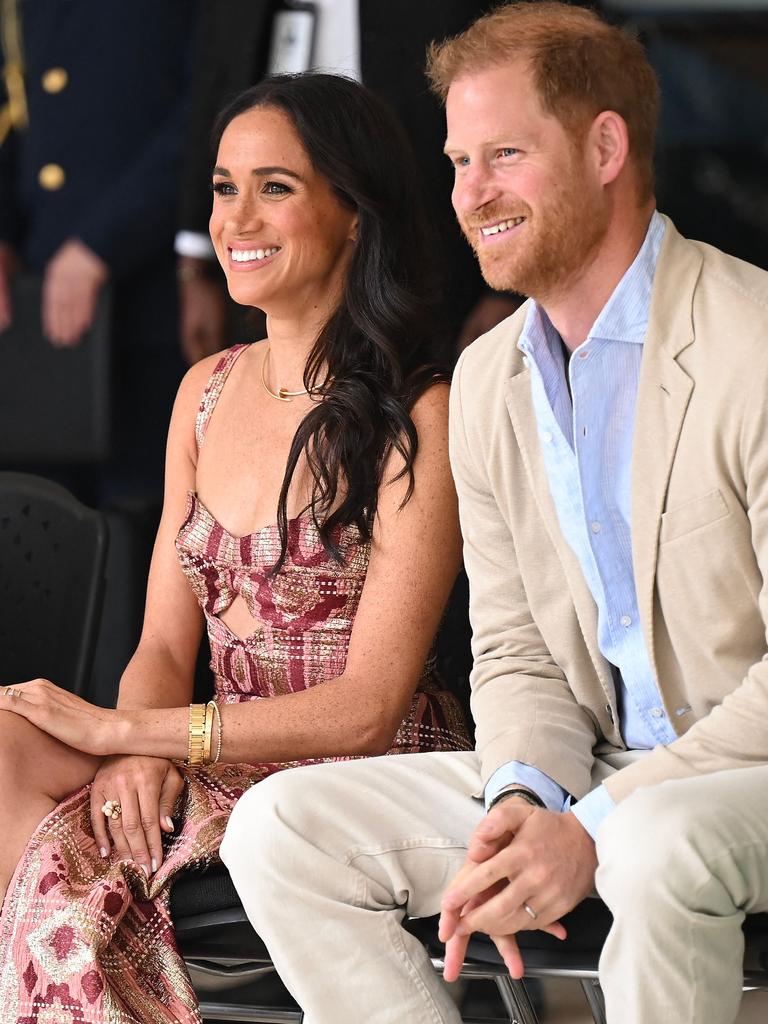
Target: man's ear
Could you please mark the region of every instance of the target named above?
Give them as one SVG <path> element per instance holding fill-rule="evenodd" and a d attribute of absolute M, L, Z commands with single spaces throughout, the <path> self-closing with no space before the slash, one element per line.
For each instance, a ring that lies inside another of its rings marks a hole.
<path fill-rule="evenodd" d="M 627 125 L 624 119 L 620 114 L 610 110 L 599 113 L 589 129 L 588 145 L 600 183 L 604 185 L 610 184 L 619 176 L 627 161 L 629 154 L 629 139 Z"/>

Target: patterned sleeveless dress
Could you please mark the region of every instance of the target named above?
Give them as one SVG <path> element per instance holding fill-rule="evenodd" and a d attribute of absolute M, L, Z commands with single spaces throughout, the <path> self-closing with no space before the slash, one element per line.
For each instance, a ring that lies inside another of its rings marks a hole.
<path fill-rule="evenodd" d="M 181 870 L 206 867 L 215 860 L 230 811 L 245 790 L 272 773 L 310 760 L 278 764 L 223 764 L 196 769 L 181 766 L 186 783 L 174 820 L 175 832 L 164 839 L 166 859 L 149 881 L 135 864 L 100 858 L 89 821 L 89 786 L 68 797 L 44 819 L 30 841 L 12 879 L 0 919 L 0 1022 L 10 1024 L 198 1024 L 201 1020 L 187 972 L 177 949 L 168 907 L 171 883 Z M 340 529 L 335 539 L 346 559 L 341 565 L 326 554 L 309 516 L 300 516 L 289 524 L 288 557 L 278 574 L 268 575 L 280 549 L 276 525 L 241 538 L 228 534 L 192 492 L 176 544 L 181 564 L 206 616 L 217 702 L 232 703 L 296 692 L 337 677 L 344 669 L 350 636 L 368 565 L 369 547 L 352 528 Z M 389 753 L 469 748 L 464 718 L 454 697 L 441 689 L 430 659 Z M 235 346 L 222 356 L 205 390 L 196 423 L 197 448 L 203 443 L 207 425 L 230 370 L 247 346 Z M 218 617 L 241 594 L 255 620 L 253 633 L 241 640 Z"/>

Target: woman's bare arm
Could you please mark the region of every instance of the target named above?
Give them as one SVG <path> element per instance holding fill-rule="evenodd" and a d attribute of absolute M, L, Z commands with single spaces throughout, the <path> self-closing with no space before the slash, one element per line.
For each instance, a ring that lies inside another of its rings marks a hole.
<path fill-rule="evenodd" d="M 401 508 L 408 480 L 396 478 L 400 457 L 391 455 L 381 495 L 368 572 L 353 627 L 345 670 L 339 677 L 305 691 L 223 707 L 223 760 L 231 762 L 268 762 L 341 755 L 380 754 L 388 749 L 417 685 L 460 562 L 460 540 L 456 499 L 447 455 L 447 387 L 437 385 L 420 398 L 412 414 L 421 440 L 414 467 L 415 489 L 411 499 Z M 123 682 L 120 708 L 116 712 L 97 708 L 43 681 L 23 684 L 23 699 L 14 702 L 14 709 L 72 746 L 103 755 L 121 754 L 183 759 L 188 749 L 188 706 L 200 618 L 186 583 L 170 555 L 183 493 L 191 480 L 191 468 L 176 477 L 171 469 L 169 495 L 153 564 L 145 634 Z"/>

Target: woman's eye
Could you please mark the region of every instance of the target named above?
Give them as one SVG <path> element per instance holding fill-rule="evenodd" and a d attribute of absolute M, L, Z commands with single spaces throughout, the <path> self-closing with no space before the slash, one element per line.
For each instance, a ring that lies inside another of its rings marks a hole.
<path fill-rule="evenodd" d="M 227 196 L 236 194 L 236 189 L 230 182 L 214 182 L 211 186 L 212 190 L 216 195 L 223 196 Z"/>
<path fill-rule="evenodd" d="M 266 181 L 263 187 L 263 192 L 268 195 L 279 195 L 291 193 L 292 189 L 287 185 L 281 182 L 275 181 Z"/>

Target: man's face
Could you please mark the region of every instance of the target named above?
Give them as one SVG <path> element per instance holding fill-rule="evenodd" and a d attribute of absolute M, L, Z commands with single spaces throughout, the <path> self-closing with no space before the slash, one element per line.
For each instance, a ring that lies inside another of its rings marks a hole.
<path fill-rule="evenodd" d="M 525 61 L 519 59 L 504 66 L 494 67 L 458 78 L 450 85 L 446 105 L 448 133 L 445 151 L 456 168 L 452 201 L 460 224 L 477 257 L 485 280 L 495 289 L 515 291 L 543 301 L 561 294 L 582 272 L 605 235 L 609 212 L 606 198 L 586 157 L 585 138 L 574 141 L 557 119 L 543 111 Z"/>

